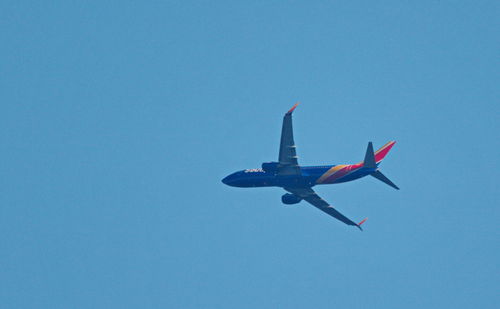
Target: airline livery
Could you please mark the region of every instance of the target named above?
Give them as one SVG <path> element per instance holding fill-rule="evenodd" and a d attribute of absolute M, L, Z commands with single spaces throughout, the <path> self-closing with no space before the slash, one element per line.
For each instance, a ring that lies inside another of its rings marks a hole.
<path fill-rule="evenodd" d="M 263 163 L 261 168 L 238 171 L 224 178 L 222 182 L 230 186 L 239 187 L 266 187 L 273 186 L 280 187 L 289 192 L 282 196 L 282 203 L 287 204 L 295 204 L 304 200 L 326 213 L 348 225 L 356 226 L 361 230 L 361 225 L 368 219 L 365 219 L 358 223 L 352 221 L 343 215 L 328 203 L 316 194 L 312 187 L 316 185 L 341 183 L 355 180 L 370 175 L 394 188 L 400 190 L 396 185 L 380 172 L 379 165 L 394 145 L 396 141 L 390 141 L 374 153 L 372 142 L 368 143 L 364 161 L 356 164 L 317 166 L 300 166 L 297 159 L 296 148 L 293 137 L 292 113 L 299 103 L 296 103 L 285 115 L 283 121 L 278 162 Z"/>

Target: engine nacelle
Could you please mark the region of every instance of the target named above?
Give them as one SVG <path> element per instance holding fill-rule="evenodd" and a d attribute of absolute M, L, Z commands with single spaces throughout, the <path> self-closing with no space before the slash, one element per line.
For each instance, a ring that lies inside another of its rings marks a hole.
<path fill-rule="evenodd" d="M 303 199 L 293 194 L 291 194 L 287 193 L 282 196 L 282 198 L 281 198 L 283 203 L 288 205 L 295 204 L 299 203 L 299 202 Z"/>
<path fill-rule="evenodd" d="M 279 163 L 277 162 L 264 162 L 266 163 L 262 163 L 262 169 L 267 173 L 275 174 L 277 171 Z"/>

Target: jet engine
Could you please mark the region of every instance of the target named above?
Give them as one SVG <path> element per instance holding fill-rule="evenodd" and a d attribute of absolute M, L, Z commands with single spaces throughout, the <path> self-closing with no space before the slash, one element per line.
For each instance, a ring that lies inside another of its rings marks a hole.
<path fill-rule="evenodd" d="M 275 174 L 277 171 L 277 170 L 279 163 L 277 162 L 264 162 L 266 163 L 262 163 L 262 169 L 267 173 Z"/>
<path fill-rule="evenodd" d="M 287 193 L 282 196 L 282 198 L 281 198 L 283 203 L 288 205 L 295 204 L 299 203 L 299 202 L 303 199 L 293 194 L 291 194 Z"/>

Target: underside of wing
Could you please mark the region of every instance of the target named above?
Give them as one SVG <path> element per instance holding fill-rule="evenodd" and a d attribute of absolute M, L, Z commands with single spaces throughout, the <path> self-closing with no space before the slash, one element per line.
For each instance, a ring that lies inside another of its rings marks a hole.
<path fill-rule="evenodd" d="M 279 159 L 278 172 L 279 175 L 300 175 L 301 173 L 300 168 L 298 164 L 298 158 L 296 152 L 296 147 L 294 141 L 293 134 L 292 117 L 292 113 L 299 103 L 297 103 L 284 115 L 281 136 L 279 155 Z"/>
<path fill-rule="evenodd" d="M 309 188 L 284 188 L 289 192 L 294 194 L 303 199 L 312 205 L 333 217 L 345 223 L 345 224 L 358 227 L 361 231 L 361 225 L 367 220 L 365 219 L 357 224 L 339 212 L 327 202 L 317 195 L 313 189 Z"/>

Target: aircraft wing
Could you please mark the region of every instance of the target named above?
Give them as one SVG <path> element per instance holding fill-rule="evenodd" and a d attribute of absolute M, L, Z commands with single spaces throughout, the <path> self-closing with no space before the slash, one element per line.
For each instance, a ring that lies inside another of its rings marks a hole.
<path fill-rule="evenodd" d="M 292 117 L 292 113 L 299 103 L 297 103 L 284 115 L 283 121 L 280 144 L 279 155 L 278 175 L 301 175 L 300 166 L 299 168 L 296 152 L 296 147 L 294 141 L 293 134 Z"/>
<path fill-rule="evenodd" d="M 345 224 L 355 226 L 362 230 L 361 225 L 367 220 L 365 219 L 357 224 L 343 215 L 319 196 L 316 193 L 312 188 L 284 188 L 289 192 L 294 194 L 300 197 L 317 208 L 328 214 L 333 217 L 345 223 Z"/>

